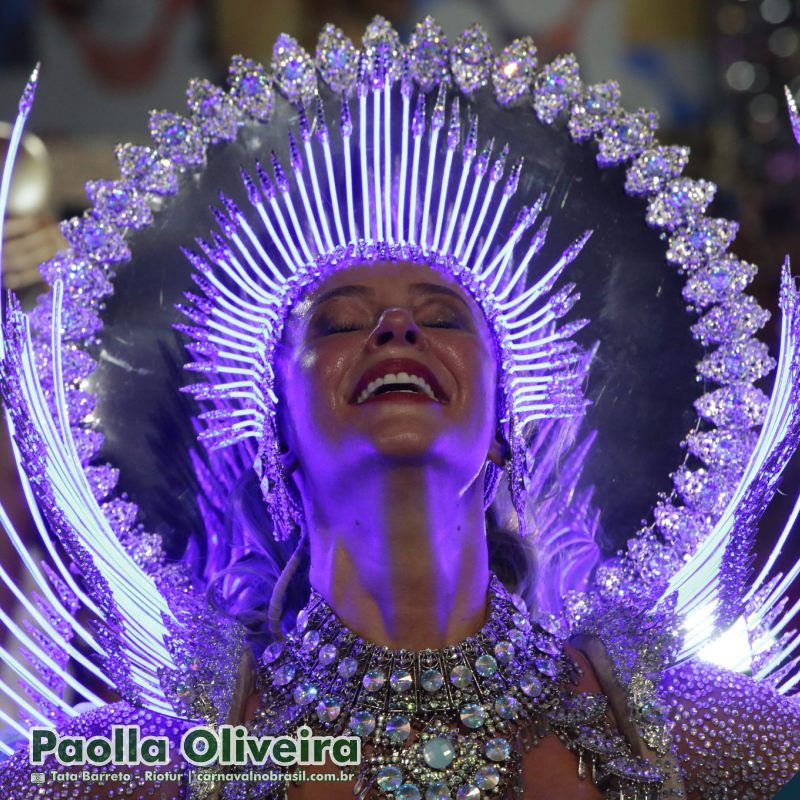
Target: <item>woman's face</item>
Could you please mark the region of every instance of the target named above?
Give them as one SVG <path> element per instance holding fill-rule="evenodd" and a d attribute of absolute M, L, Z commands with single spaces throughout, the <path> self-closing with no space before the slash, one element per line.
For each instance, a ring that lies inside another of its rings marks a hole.
<path fill-rule="evenodd" d="M 499 446 L 495 440 L 497 368 L 492 337 L 480 308 L 458 284 L 426 265 L 402 263 L 381 263 L 348 267 L 329 276 L 295 306 L 289 318 L 279 357 L 280 411 L 284 436 L 306 479 L 388 462 L 437 466 L 462 473 L 465 485 L 479 477 L 488 455 L 499 461 Z"/>

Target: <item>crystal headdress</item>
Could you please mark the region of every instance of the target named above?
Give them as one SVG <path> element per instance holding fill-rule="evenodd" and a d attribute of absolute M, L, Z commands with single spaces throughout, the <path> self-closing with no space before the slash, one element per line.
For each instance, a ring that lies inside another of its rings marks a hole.
<path fill-rule="evenodd" d="M 146 284 L 125 268 L 137 249 L 171 281 L 183 257 L 153 249 L 174 228 L 185 247 L 205 231 L 189 254 L 195 287 L 186 305 L 164 327 L 189 313 L 194 364 L 208 379 L 193 389 L 205 408 L 206 438 L 214 445 L 244 440 L 229 461 L 211 463 L 191 453 L 192 483 L 169 461 L 170 481 L 197 489 L 196 533 L 218 536 L 222 498 L 236 474 L 259 454 L 280 526 L 287 528 L 296 511 L 285 493 L 277 462 L 270 351 L 287 311 L 305 287 L 345 262 L 420 259 L 452 274 L 480 303 L 497 338 L 504 404 L 514 451 L 512 485 L 518 501 L 548 485 L 553 448 L 562 415 L 581 411 L 580 385 L 589 359 L 569 343 L 581 322 L 555 327 L 577 295 L 571 286 L 556 287 L 556 279 L 587 241 L 583 234 L 556 244 L 559 255 L 543 264 L 552 192 L 535 182 L 533 132 L 545 131 L 553 161 L 580 158 L 560 141 L 595 142 L 601 167 L 626 167 L 625 189 L 666 241 L 666 258 L 686 278 L 682 296 L 700 316 L 691 333 L 705 350 L 697 373 L 712 386 L 695 403 L 699 418 L 685 439 L 689 455 L 674 473 L 675 492 L 657 499 L 652 521 L 631 538 L 626 556 L 599 561 L 591 492 L 579 482 L 591 442 L 588 438 L 561 464 L 560 487 L 538 511 L 546 562 L 566 553 L 570 569 L 559 568 L 557 597 L 571 630 L 612 629 L 620 603 L 647 629 L 657 615 L 674 608 L 687 634 L 677 659 L 693 655 L 717 628 L 738 617 L 748 628 L 752 668 L 787 692 L 798 680 L 787 663 L 794 644 L 784 633 L 794 609 L 780 620 L 781 598 L 800 572 L 800 565 L 773 577 L 776 556 L 792 531 L 787 525 L 764 569 L 752 580 L 749 570 L 754 528 L 798 439 L 798 299 L 788 268 L 784 270 L 782 348 L 771 399 L 752 385 L 775 366 L 764 345 L 752 338 L 767 316 L 744 291 L 755 269 L 726 252 L 737 226 L 705 216 L 714 185 L 681 177 L 688 153 L 654 141 L 655 115 L 621 110 L 616 85 L 584 86 L 571 55 L 539 68 L 531 41 L 519 40 L 495 57 L 482 30 L 472 27 L 449 46 L 433 20 L 421 23 L 406 46 L 384 20 L 370 25 L 360 52 L 334 28 L 324 30 L 315 61 L 287 36 L 278 39 L 271 71 L 244 59 L 233 60 L 229 92 L 200 80 L 189 86 L 189 116 L 158 111 L 150 118 L 154 147 L 126 145 L 118 150 L 121 180 L 92 182 L 87 188 L 94 207 L 62 228 L 71 248 L 41 267 L 55 289 L 28 318 L 8 305 L 0 385 L 14 431 L 23 484 L 55 567 L 39 568 L 13 533 L 26 569 L 43 591 L 32 607 L 39 629 L 15 631 L 29 653 L 28 662 L 8 656 L 24 687 L 1 686 L 31 721 L 73 714 L 63 697 L 65 682 L 89 700 L 98 699 L 64 667 L 69 656 L 93 664 L 70 641 L 74 633 L 106 661 L 95 673 L 141 705 L 190 717 L 224 720 L 235 674 L 230 667 L 243 632 L 208 615 L 184 568 L 165 559 L 165 541 L 147 526 L 139 493 L 124 494 L 125 471 L 105 456 L 141 447 L 142 433 L 116 443 L 101 373 L 117 364 L 119 389 L 143 404 L 151 373 L 106 347 L 115 302 L 135 309 Z M 645 691 L 661 651 L 630 645 L 629 631 L 605 637 L 625 677 L 639 675 L 638 690 Z M 49 539 L 55 532 L 86 579 L 81 586 Z M 106 622 L 92 633 L 74 615 L 81 604 Z M 177 407 L 190 431 L 196 408 Z M 132 339 L 144 351 L 148 336 L 141 327 Z M 32 87 L 23 99 L 19 131 L 30 104 Z M 247 446 L 253 439 L 265 442 L 258 454 Z"/>
<path fill-rule="evenodd" d="M 241 169 L 246 206 L 224 194 L 214 212 L 220 230 L 211 241 L 199 241 L 201 254 L 188 252 L 202 296 L 192 295 L 185 311 L 194 324 L 179 327 L 193 338 L 191 349 L 199 358 L 187 368 L 212 376 L 212 380 L 189 388 L 199 400 L 213 401 L 216 407 L 202 415 L 208 426 L 201 436 L 223 447 L 253 436 L 259 443 L 259 468 L 273 521 L 283 534 L 303 514 L 286 487 L 280 466 L 273 360 L 287 314 L 302 293 L 332 271 L 351 264 L 384 261 L 423 262 L 456 279 L 479 303 L 494 335 L 501 375 L 501 422 L 507 426 L 512 454 L 510 484 L 523 531 L 525 526 L 524 465 L 528 431 L 535 420 L 566 417 L 583 411 L 581 385 L 588 360 L 569 338 L 583 325 L 579 320 L 557 329 L 555 321 L 569 311 L 577 298 L 570 284 L 553 294 L 552 287 L 589 238 L 588 231 L 547 268 L 530 266 L 545 243 L 547 221 L 536 227 L 545 197 L 514 201 L 524 163 L 508 164 L 508 145 L 495 154 L 492 140 L 479 144 L 479 118 L 472 109 L 463 115 L 460 97 L 478 90 L 489 77 L 466 62 L 452 71 L 457 85 L 451 89 L 443 33 L 430 21 L 414 33 L 407 52 L 390 26 L 380 22 L 371 27 L 360 55 L 340 32 L 329 26 L 321 36 L 317 61 L 324 81 L 318 84 L 313 61 L 289 36 L 276 43 L 272 80 L 291 104 L 287 140 L 288 170 L 273 150 L 269 163 Z M 535 47 L 521 40 L 499 59 L 493 71 L 500 105 L 519 105 L 529 97 Z M 199 83 L 192 88 L 190 103 L 202 118 L 204 135 L 236 132 L 235 126 L 221 129 L 227 101 L 219 91 Z M 266 73 L 251 63 L 235 61 L 232 70 L 233 92 L 248 109 L 243 93 L 267 85 Z M 188 138 L 174 116 L 158 116 L 153 123 L 157 137 L 168 142 Z M 465 57 L 486 42 L 476 30 L 465 43 Z M 484 490 L 489 505 L 497 482 L 492 464 Z M 256 93 L 257 115 L 268 118 L 262 90 Z M 286 127 L 285 112 L 269 124 Z"/>

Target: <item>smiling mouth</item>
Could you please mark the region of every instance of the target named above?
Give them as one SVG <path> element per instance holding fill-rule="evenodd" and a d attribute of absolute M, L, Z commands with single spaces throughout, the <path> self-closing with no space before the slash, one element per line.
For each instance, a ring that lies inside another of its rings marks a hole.
<path fill-rule="evenodd" d="M 417 399 L 427 401 L 440 402 L 436 396 L 433 389 L 427 381 L 421 376 L 401 372 L 388 374 L 372 381 L 364 388 L 355 401 L 357 405 L 382 397 L 391 396 L 395 399 Z"/>

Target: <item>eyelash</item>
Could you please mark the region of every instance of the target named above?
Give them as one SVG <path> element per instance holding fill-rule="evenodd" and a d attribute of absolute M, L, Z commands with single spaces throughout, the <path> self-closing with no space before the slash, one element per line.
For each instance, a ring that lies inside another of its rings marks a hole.
<path fill-rule="evenodd" d="M 345 333 L 354 332 L 361 329 L 363 326 L 344 323 L 340 324 L 322 321 L 321 330 L 321 334 L 326 336 L 341 333 Z M 429 327 L 447 329 L 459 329 L 463 327 L 457 320 L 447 319 L 442 318 L 434 321 L 421 323 L 422 327 Z"/>

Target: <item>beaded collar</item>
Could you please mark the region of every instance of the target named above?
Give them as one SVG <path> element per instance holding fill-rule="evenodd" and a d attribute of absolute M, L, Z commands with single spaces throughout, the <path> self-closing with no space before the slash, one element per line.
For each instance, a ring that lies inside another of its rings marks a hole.
<path fill-rule="evenodd" d="M 258 669 L 262 700 L 250 727 L 254 735 L 278 735 L 308 724 L 318 734 L 360 736 L 362 760 L 353 792 L 361 799 L 385 798 L 396 800 L 475 800 L 514 797 L 522 793 L 522 754 L 551 732 L 579 756 L 579 778 L 590 777 L 614 797 L 657 798 L 664 774 L 650 762 L 633 755 L 627 742 L 608 723 L 606 698 L 601 694 L 580 694 L 573 691 L 581 670 L 564 651 L 562 628 L 555 618 L 532 618 L 520 597 L 508 593 L 494 575 L 490 582 L 488 619 L 480 631 L 459 644 L 436 650 L 393 650 L 367 642 L 347 629 L 323 598 L 314 591 L 287 640 L 269 645 Z M 288 790 L 285 782 L 251 784 L 226 778 L 222 797 L 283 798 Z"/>

